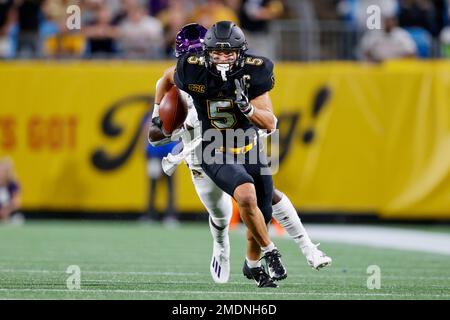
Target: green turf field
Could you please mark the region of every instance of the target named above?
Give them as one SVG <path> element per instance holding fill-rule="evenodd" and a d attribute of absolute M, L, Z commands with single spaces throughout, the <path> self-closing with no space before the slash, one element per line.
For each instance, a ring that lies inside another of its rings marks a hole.
<path fill-rule="evenodd" d="M 140 223 L 108 222 L 28 222 L 22 226 L 0 225 L 0 299 L 210 299 L 400 299 L 450 299 L 450 256 L 419 253 L 326 243 L 322 243 L 321 248 L 334 258 L 333 265 L 327 269 L 319 271 L 310 269 L 292 241 L 285 239 L 275 239 L 288 270 L 288 279 L 279 282 L 280 287 L 275 289 L 260 289 L 251 281 L 244 278 L 241 271 L 245 250 L 245 240 L 241 231 L 231 232 L 231 272 L 230 283 L 223 285 L 214 285 L 209 273 L 209 265 L 212 243 L 207 223 L 188 223 L 176 229 L 163 228 L 159 225 L 149 225 Z M 78 265 L 81 269 L 81 290 L 68 290 L 66 286 L 66 270 L 69 265 Z M 369 265 L 378 265 L 381 269 L 381 290 L 369 290 L 366 285 L 368 275 L 366 271 Z"/>

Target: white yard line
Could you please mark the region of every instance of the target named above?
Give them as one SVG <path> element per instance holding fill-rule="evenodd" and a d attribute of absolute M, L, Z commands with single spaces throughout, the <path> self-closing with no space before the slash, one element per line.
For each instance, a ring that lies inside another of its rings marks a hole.
<path fill-rule="evenodd" d="M 351 225 L 353 226 L 327 225 L 305 225 L 307 232 L 314 241 L 325 241 L 368 246 L 372 247 L 394 249 L 432 253 L 446 255 L 450 255 L 450 235 L 445 233 L 431 232 L 416 230 L 409 230 L 391 227 L 363 226 Z"/>
<path fill-rule="evenodd" d="M 59 289 L 50 289 L 38 288 L 34 289 L 30 288 L 24 288 L 22 289 L 0 289 L 0 292 L 51 292 L 74 293 L 129 293 L 133 294 L 137 293 L 142 294 L 152 294 L 156 293 L 165 294 L 214 294 L 216 295 L 237 294 L 241 295 L 247 292 L 240 291 L 239 292 L 229 291 L 180 291 L 158 290 L 136 290 L 114 289 L 107 290 L 101 289 L 81 289 L 77 290 Z M 430 294 L 420 293 L 414 294 L 392 293 L 338 293 L 330 292 L 326 293 L 316 292 L 278 292 L 270 290 L 272 291 L 256 291 L 248 292 L 254 295 L 300 296 L 318 295 L 319 296 L 364 296 L 368 297 L 373 296 L 387 296 L 410 297 L 424 296 L 425 297 L 450 297 L 450 294 Z"/>
<path fill-rule="evenodd" d="M 205 276 L 205 273 L 163 272 L 155 272 L 147 271 L 149 272 L 105 271 L 84 271 L 83 269 L 82 274 L 99 275 L 103 275 L 107 276 L 114 275 L 127 275 L 150 276 L 173 276 L 177 277 L 196 276 Z M 313 273 L 303 274 L 296 274 L 290 275 L 290 278 L 304 278 L 309 279 L 313 278 L 334 279 L 359 278 L 364 279 L 368 276 L 365 273 L 360 275 L 354 275 L 348 272 L 344 274 L 322 274 L 318 272 Z M 0 274 L 5 273 L 31 273 L 29 274 L 37 273 L 63 275 L 67 275 L 64 270 L 27 269 L 0 269 Z M 450 280 L 450 277 L 442 276 L 411 276 L 405 275 L 403 276 L 387 275 L 382 276 L 387 279 L 400 280 L 410 279 L 413 280 L 441 280 L 446 281 Z M 84 281 L 92 282 L 99 281 L 109 281 L 114 282 L 118 280 L 98 279 L 88 279 Z M 243 275 L 240 273 L 230 273 L 230 276 L 238 277 Z M 423 271 L 423 269 L 408 268 L 409 271 L 416 270 Z M 189 281 L 188 283 L 201 283 L 199 282 L 193 282 Z M 242 284 L 242 282 L 235 282 L 237 284 Z M 176 283 L 180 283 L 179 281 L 175 281 Z M 133 284 L 133 281 L 129 282 Z M 232 284 L 233 282 L 228 282 Z"/>
<path fill-rule="evenodd" d="M 139 272 L 127 271 L 129 272 L 121 271 L 83 271 L 83 274 L 96 274 L 115 275 L 113 274 L 122 275 L 141 275 L 146 276 L 150 275 L 163 276 L 200 276 L 205 274 L 200 273 L 166 272 Z M 55 270 L 33 269 L 0 269 L 0 273 L 9 273 L 7 272 L 16 273 L 59 273 L 64 274 L 66 270 Z"/>

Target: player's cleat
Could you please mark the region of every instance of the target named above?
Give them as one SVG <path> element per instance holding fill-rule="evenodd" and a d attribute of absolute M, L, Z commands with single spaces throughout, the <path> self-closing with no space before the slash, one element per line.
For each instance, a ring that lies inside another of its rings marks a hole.
<path fill-rule="evenodd" d="M 213 252 L 211 260 L 210 269 L 211 275 L 215 283 L 224 283 L 228 282 L 229 278 L 230 270 L 229 251 L 230 253 L 229 245 L 225 247 L 220 245 L 215 241 L 213 247 Z"/>
<path fill-rule="evenodd" d="M 287 273 L 285 268 L 282 263 L 281 259 L 281 255 L 277 249 L 273 249 L 273 250 L 265 253 L 263 257 L 265 259 L 268 270 L 270 277 L 274 280 L 281 280 L 286 278 L 287 277 Z"/>
<path fill-rule="evenodd" d="M 253 279 L 257 283 L 258 287 L 263 288 L 275 288 L 279 286 L 270 278 L 270 277 L 265 271 L 264 267 L 263 266 L 254 268 L 250 268 L 245 260 L 243 268 L 243 274 L 249 279 Z"/>
<path fill-rule="evenodd" d="M 314 269 L 318 270 L 324 267 L 328 266 L 332 264 L 332 259 L 323 252 L 317 248 L 320 244 L 313 244 L 309 246 L 302 248 L 302 250 L 306 258 L 309 265 Z"/>

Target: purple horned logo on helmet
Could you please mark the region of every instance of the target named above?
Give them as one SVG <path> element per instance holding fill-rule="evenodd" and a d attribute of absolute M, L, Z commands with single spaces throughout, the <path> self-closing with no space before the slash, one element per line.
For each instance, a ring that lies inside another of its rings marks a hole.
<path fill-rule="evenodd" d="M 176 36 L 175 49 L 175 55 L 177 58 L 187 53 L 202 53 L 202 46 L 207 29 L 200 25 L 196 23 L 192 23 L 182 27 L 182 29 L 178 32 Z"/>

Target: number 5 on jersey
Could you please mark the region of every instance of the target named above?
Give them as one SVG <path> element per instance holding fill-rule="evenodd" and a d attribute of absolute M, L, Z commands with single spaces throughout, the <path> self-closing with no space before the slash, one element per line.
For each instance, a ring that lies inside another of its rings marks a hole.
<path fill-rule="evenodd" d="M 216 128 L 220 130 L 233 128 L 237 121 L 234 113 L 230 112 L 226 112 L 224 111 L 233 109 L 233 104 L 232 100 L 207 100 L 208 112 L 208 117 L 211 121 L 211 124 Z"/>

